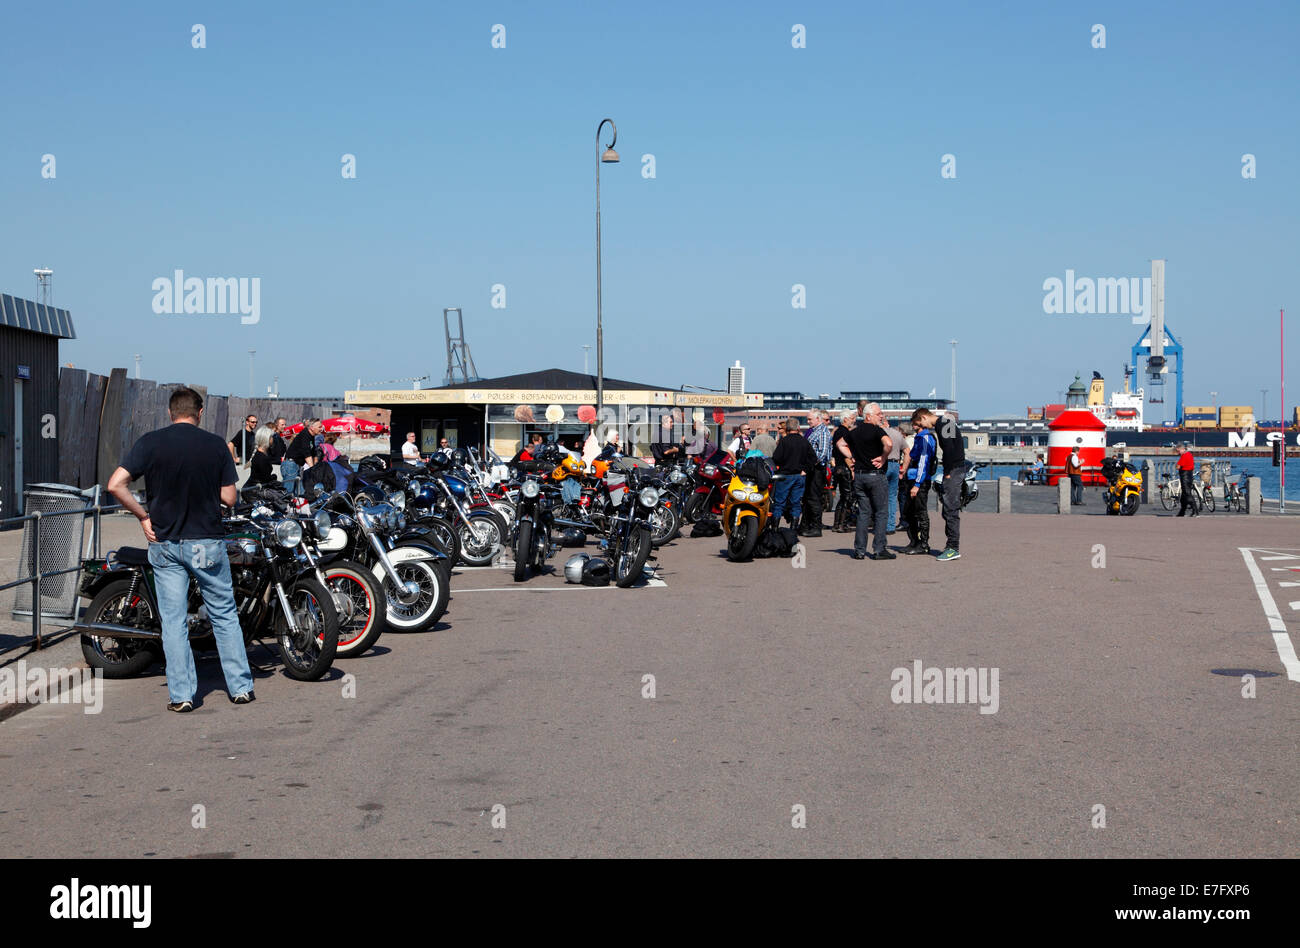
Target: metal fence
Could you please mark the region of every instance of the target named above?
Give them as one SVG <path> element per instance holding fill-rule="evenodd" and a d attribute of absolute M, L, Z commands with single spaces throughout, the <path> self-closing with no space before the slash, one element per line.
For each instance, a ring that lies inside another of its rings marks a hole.
<path fill-rule="evenodd" d="M 1226 483 L 1231 472 L 1231 459 L 1218 459 L 1210 461 L 1201 462 L 1193 472 L 1193 476 L 1199 480 L 1202 466 L 1209 465 L 1211 469 L 1211 486 L 1222 490 Z M 1156 484 L 1166 479 L 1176 479 L 1178 475 L 1177 468 L 1177 458 L 1160 458 L 1151 460 L 1152 479 Z"/>
<path fill-rule="evenodd" d="M 83 524 L 86 519 L 92 519 L 92 535 L 87 555 L 98 559 L 100 545 L 102 513 L 121 509 L 117 504 L 106 506 L 97 501 L 90 505 L 45 513 L 38 510 L 22 517 L 0 520 L 0 528 L 22 526 L 24 530 L 23 547 L 19 570 L 28 569 L 32 572 L 0 586 L 0 591 L 26 586 L 31 619 L 32 638 L 37 649 L 44 647 L 41 628 L 45 615 L 46 582 L 57 579 L 61 583 L 68 583 L 67 575 L 81 572 L 80 542 L 69 551 L 64 551 L 56 558 L 57 562 L 73 561 L 75 565 L 47 570 L 41 567 L 51 559 L 45 548 L 48 543 L 52 551 L 58 552 L 57 542 L 66 543 L 71 536 L 71 531 L 49 522 L 64 518 L 79 518 Z M 76 607 L 76 579 L 71 584 L 74 614 Z"/>

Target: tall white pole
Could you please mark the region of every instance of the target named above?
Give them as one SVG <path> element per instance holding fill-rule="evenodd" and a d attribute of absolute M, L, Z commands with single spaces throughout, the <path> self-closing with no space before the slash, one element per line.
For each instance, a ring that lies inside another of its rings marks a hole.
<path fill-rule="evenodd" d="M 951 386 L 951 399 L 954 406 L 957 400 L 957 350 L 958 340 L 954 339 L 949 341 L 952 347 Z"/>

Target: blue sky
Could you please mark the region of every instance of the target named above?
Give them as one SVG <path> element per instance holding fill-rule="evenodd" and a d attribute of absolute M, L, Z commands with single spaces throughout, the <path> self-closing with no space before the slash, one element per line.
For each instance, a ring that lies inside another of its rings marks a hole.
<path fill-rule="evenodd" d="M 959 339 L 959 407 L 967 416 L 1009 412 L 1055 400 L 1076 373 L 1098 369 L 1115 385 L 1139 331 L 1127 316 L 1045 315 L 1045 278 L 1149 276 L 1151 257 L 1166 258 L 1168 323 L 1188 349 L 1187 402 L 1258 405 L 1263 387 L 1277 415 L 1277 309 L 1300 316 L 1297 264 L 1300 163 L 1300 7 L 1293 3 L 1110 3 L 898 4 L 265 4 L 220 2 L 6 6 L 0 162 L 0 290 L 34 297 L 33 266 L 54 267 L 55 303 L 72 310 L 80 338 L 62 347 L 62 359 L 102 373 L 141 352 L 145 377 L 206 383 L 211 391 L 246 394 L 251 347 L 259 392 L 278 374 L 281 394 L 326 394 L 366 382 L 444 372 L 441 307 L 463 306 L 469 343 L 481 375 L 582 365 L 582 344 L 595 342 L 594 179 L 597 122 L 614 117 L 622 162 L 602 169 L 606 374 L 655 384 L 723 387 L 726 366 L 741 359 L 752 390 L 949 389 L 950 339 Z M 236 315 L 155 315 L 151 282 L 179 268 L 189 276 L 260 278 L 260 322 L 244 326 Z M 791 308 L 793 284 L 806 286 L 807 309 Z M 1244 153 L 1256 155 L 1257 178 L 1242 179 Z M 940 177 L 942 155 L 956 156 L 956 178 Z M 806 26 L 807 48 L 791 48 L 794 23 Z M 356 179 L 340 175 L 343 154 L 356 155 Z M 506 286 L 506 308 L 491 308 L 493 284 Z M 206 27 L 206 49 L 191 48 L 194 23 Z M 1106 49 L 1092 48 L 1094 23 L 1106 26 Z M 42 178 L 42 155 L 55 155 L 56 178 Z M 656 178 L 642 177 L 642 155 L 654 154 Z M 496 23 L 506 26 L 504 50 L 491 47 Z"/>

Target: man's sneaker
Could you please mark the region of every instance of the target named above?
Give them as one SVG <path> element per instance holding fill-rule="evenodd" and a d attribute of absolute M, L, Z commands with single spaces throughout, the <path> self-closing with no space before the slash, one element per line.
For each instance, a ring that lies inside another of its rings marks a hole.
<path fill-rule="evenodd" d="M 944 562 L 954 560 L 961 557 L 958 550 L 950 548 L 946 548 L 937 558 L 938 560 Z"/>
<path fill-rule="evenodd" d="M 898 555 L 887 549 L 874 555 L 874 560 L 892 560 L 897 558 Z"/>
<path fill-rule="evenodd" d="M 911 544 L 901 550 L 900 553 L 907 555 L 914 555 L 929 554 L 930 550 L 928 546 L 923 546 L 919 544 Z"/>
<path fill-rule="evenodd" d="M 231 699 L 232 703 L 237 704 L 246 704 L 251 703 L 256 700 L 253 691 L 249 691 L 233 696 Z"/>
<path fill-rule="evenodd" d="M 181 713 L 191 712 L 193 709 L 193 705 L 192 701 L 187 700 L 185 701 L 168 703 L 167 708 L 169 711 Z"/>

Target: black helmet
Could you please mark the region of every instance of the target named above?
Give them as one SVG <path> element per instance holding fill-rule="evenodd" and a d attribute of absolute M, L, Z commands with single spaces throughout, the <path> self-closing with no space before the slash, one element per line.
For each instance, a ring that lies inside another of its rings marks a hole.
<path fill-rule="evenodd" d="M 451 464 L 451 459 L 445 451 L 436 451 L 429 456 L 427 463 L 427 467 L 431 470 L 437 471 L 446 469 Z"/>
<path fill-rule="evenodd" d="M 469 456 L 465 449 L 457 447 L 452 454 L 452 461 L 457 466 L 466 466 L 469 462 Z"/>
<path fill-rule="evenodd" d="M 611 573 L 609 562 L 602 557 L 594 557 L 586 561 L 582 569 L 581 584 L 585 586 L 609 586 Z"/>
<path fill-rule="evenodd" d="M 561 534 L 561 545 L 565 547 L 581 547 L 585 546 L 586 538 L 584 531 L 576 527 L 570 527 L 564 529 Z"/>
<path fill-rule="evenodd" d="M 558 446 L 552 442 L 547 442 L 542 444 L 536 452 L 532 452 L 535 459 L 554 463 L 558 464 L 560 460 L 560 452 Z"/>

